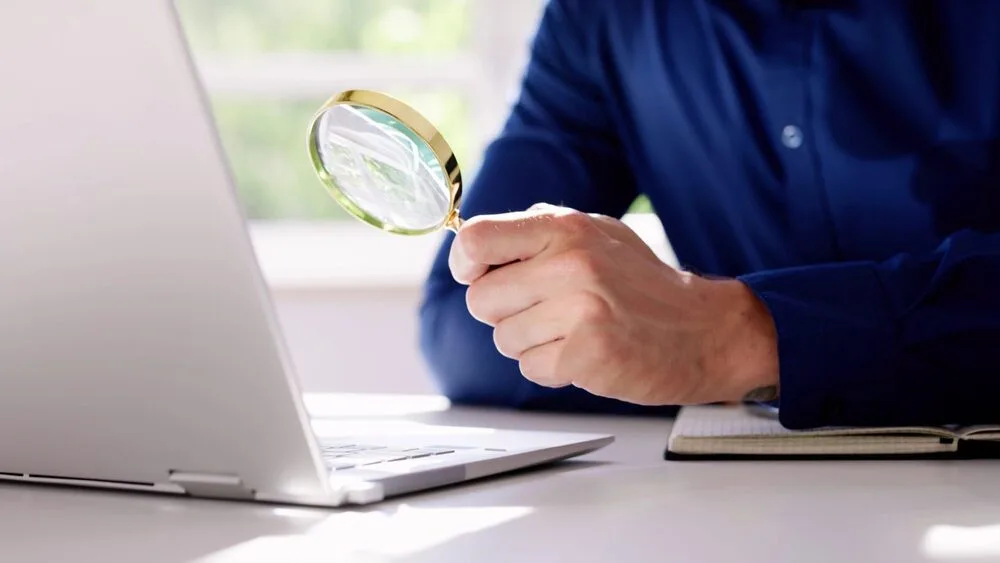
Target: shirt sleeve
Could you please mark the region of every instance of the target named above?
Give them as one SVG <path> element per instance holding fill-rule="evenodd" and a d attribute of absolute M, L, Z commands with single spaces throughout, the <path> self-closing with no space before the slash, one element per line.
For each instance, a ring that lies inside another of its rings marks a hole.
<path fill-rule="evenodd" d="M 522 79 L 521 88 L 503 130 L 486 151 L 482 165 L 461 203 L 462 217 L 521 210 L 540 202 L 567 206 L 584 211 L 621 217 L 638 194 L 613 126 L 602 89 L 596 48 L 601 20 L 596 12 L 608 4 L 589 0 L 551 0 L 547 5 L 531 46 L 530 58 Z M 421 350 L 441 391 L 454 402 L 557 410 L 635 412 L 647 409 L 590 395 L 578 388 L 546 389 L 521 377 L 517 363 L 500 355 L 493 344 L 492 329 L 469 316 L 465 301 L 465 288 L 453 280 L 446 261 L 454 235 L 446 234 L 427 280 L 419 316 Z"/>
<path fill-rule="evenodd" d="M 951 235 L 934 252 L 923 255 L 900 255 L 883 262 L 859 262 L 802 267 L 751 274 L 740 278 L 763 300 L 773 316 L 777 328 L 781 393 L 779 414 L 782 425 L 794 429 L 842 425 L 923 425 L 1000 423 L 1000 395 L 1000 235 L 965 230 Z"/>

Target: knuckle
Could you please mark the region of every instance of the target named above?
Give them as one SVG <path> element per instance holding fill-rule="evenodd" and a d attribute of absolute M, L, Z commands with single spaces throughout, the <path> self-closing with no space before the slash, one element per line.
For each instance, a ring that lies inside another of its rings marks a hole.
<path fill-rule="evenodd" d="M 472 283 L 466 290 L 466 306 L 469 312 L 473 317 L 482 322 L 488 322 L 490 319 L 489 296 L 488 288 L 481 283 Z"/>
<path fill-rule="evenodd" d="M 610 307 L 604 300 L 597 295 L 587 292 L 583 292 L 577 297 L 573 306 L 576 311 L 584 323 L 599 323 L 605 321 L 610 315 Z M 595 340 L 601 340 L 602 338 L 599 333 Z"/>
<path fill-rule="evenodd" d="M 528 380 L 540 384 L 540 380 L 538 376 L 538 363 L 530 358 L 522 358 L 518 363 L 520 372 L 523 377 Z"/>
<path fill-rule="evenodd" d="M 607 379 L 602 377 L 586 377 L 576 384 L 582 389 L 594 395 L 605 397 L 613 396 L 613 390 Z"/>
<path fill-rule="evenodd" d="M 521 373 L 524 378 L 540 386 L 552 388 L 556 388 L 561 386 L 552 372 L 551 368 L 538 361 L 529 359 L 527 360 L 523 359 L 519 361 L 519 368 Z"/>
<path fill-rule="evenodd" d="M 618 354 L 617 347 L 609 334 L 605 331 L 594 331 L 588 341 L 588 347 L 592 365 L 601 369 L 616 363 Z"/>
<path fill-rule="evenodd" d="M 593 228 L 593 220 L 588 214 L 577 211 L 571 211 L 558 217 L 558 223 L 561 228 L 572 234 L 581 235 L 590 232 Z"/>
<path fill-rule="evenodd" d="M 600 273 L 601 268 L 599 260 L 595 254 L 586 248 L 576 248 L 564 252 L 561 257 L 562 261 L 561 267 L 562 273 L 580 279 L 595 279 Z"/>
<path fill-rule="evenodd" d="M 512 336 L 508 325 L 504 323 L 500 323 L 493 329 L 493 341 L 496 348 L 502 355 L 508 358 L 516 359 L 519 351 L 515 348 L 515 340 Z"/>
<path fill-rule="evenodd" d="M 551 354 L 539 353 L 530 353 L 522 355 L 519 360 L 518 365 L 522 376 L 526 379 L 532 382 L 545 387 L 560 387 L 557 371 L 559 362 L 558 358 L 553 358 Z"/>

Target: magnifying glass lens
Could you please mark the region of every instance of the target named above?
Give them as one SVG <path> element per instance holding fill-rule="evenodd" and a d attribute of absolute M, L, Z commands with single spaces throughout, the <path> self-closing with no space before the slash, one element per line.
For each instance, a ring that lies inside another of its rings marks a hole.
<path fill-rule="evenodd" d="M 360 104 L 340 103 L 328 107 L 317 116 L 311 140 L 320 171 L 332 195 L 349 211 L 369 223 L 386 230 L 402 233 L 420 233 L 440 228 L 450 215 L 453 202 L 451 187 L 436 155 L 427 142 L 406 125 L 387 112 Z"/>

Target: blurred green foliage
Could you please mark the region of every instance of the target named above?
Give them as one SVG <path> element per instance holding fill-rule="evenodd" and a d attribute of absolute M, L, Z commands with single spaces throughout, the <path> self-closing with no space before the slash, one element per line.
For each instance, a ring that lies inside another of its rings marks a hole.
<path fill-rule="evenodd" d="M 431 54 L 456 52 L 468 44 L 469 0 L 178 0 L 177 8 L 196 58 L 212 54 L 247 55 L 270 52 L 335 52 Z M 320 220 L 345 218 L 347 214 L 326 194 L 312 171 L 306 151 L 306 130 L 310 119 L 325 99 L 305 100 L 228 98 L 213 94 L 212 103 L 218 127 L 243 203 L 251 219 Z M 478 155 L 469 155 L 471 130 L 467 101 L 449 92 L 407 92 L 402 88 L 392 93 L 409 103 L 435 123 L 452 146 L 463 165 L 470 173 L 478 163 Z"/>
<path fill-rule="evenodd" d="M 326 51 L 384 53 L 430 54 L 456 51 L 468 44 L 471 0 L 178 0 L 177 5 L 192 46 L 196 51 L 233 53 Z"/>
<path fill-rule="evenodd" d="M 307 155 L 307 127 L 313 115 L 324 100 L 303 101 L 239 100 L 216 99 L 213 103 L 215 115 L 226 152 L 231 164 L 244 206 L 251 219 L 322 220 L 343 218 L 348 216 L 325 191 L 313 171 Z M 400 97 L 413 105 L 439 127 L 461 159 L 470 143 L 466 105 L 459 96 L 444 93 L 410 94 L 399 92 Z M 470 160 L 469 167 L 477 163 Z"/>
<path fill-rule="evenodd" d="M 630 213 L 650 213 L 654 211 L 649 201 L 646 196 L 642 195 L 634 202 L 629 210 Z"/>
<path fill-rule="evenodd" d="M 472 2 L 485 0 L 177 0 L 177 9 L 196 58 L 210 54 L 249 55 L 272 52 L 354 52 L 372 54 L 432 55 L 457 52 L 469 47 Z M 212 102 L 217 124 L 244 205 L 251 220 L 327 220 L 344 218 L 348 216 L 326 193 L 311 169 L 306 150 L 306 129 L 313 114 L 325 99 L 306 100 L 233 98 L 212 95 Z M 469 104 L 461 95 L 446 91 L 414 92 L 402 85 L 391 93 L 410 104 L 437 126 L 454 150 L 468 181 L 478 168 L 481 155 L 470 147 L 482 145 L 482 139 L 473 138 L 472 119 Z M 640 199 L 633 210 L 647 210 L 649 205 Z"/>

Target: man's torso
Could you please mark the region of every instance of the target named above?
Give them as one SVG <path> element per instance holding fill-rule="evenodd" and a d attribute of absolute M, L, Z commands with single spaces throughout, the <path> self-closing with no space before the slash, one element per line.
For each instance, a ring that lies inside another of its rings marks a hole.
<path fill-rule="evenodd" d="M 967 228 L 1000 230 L 1000 1 L 799 2 L 800 8 L 779 0 L 718 1 L 702 0 L 617 0 L 607 8 L 600 26 L 596 63 L 635 177 L 660 214 L 677 254 L 685 265 L 714 274 L 735 275 L 750 271 L 832 261 L 885 259 L 897 253 L 929 251 L 951 232 Z"/>

